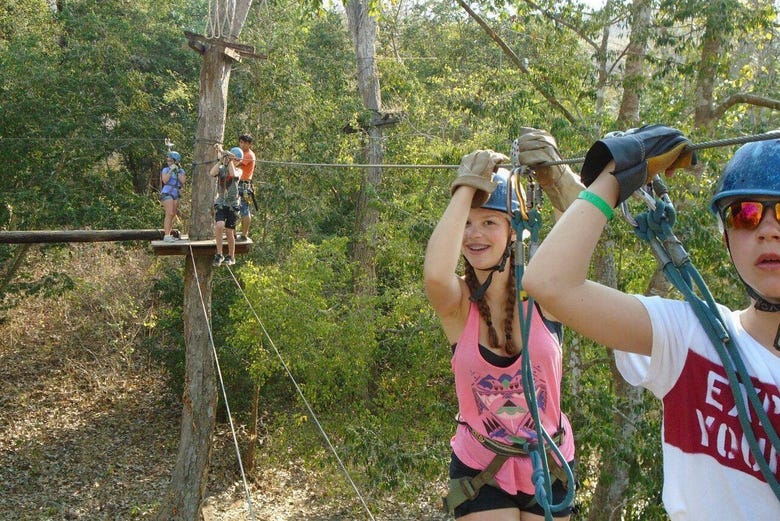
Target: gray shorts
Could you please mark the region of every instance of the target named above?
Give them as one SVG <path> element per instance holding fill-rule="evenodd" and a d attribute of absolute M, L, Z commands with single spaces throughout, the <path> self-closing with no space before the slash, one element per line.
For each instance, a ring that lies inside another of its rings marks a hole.
<path fill-rule="evenodd" d="M 238 211 L 230 207 L 215 207 L 215 222 L 219 222 L 221 221 L 225 222 L 225 228 L 230 229 L 235 229 L 237 221 Z"/>

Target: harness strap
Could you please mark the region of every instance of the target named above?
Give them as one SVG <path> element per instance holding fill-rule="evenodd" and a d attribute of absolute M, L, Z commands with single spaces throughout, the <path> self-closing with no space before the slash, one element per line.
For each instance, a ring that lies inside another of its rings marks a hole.
<path fill-rule="evenodd" d="M 443 509 L 450 514 L 454 514 L 455 508 L 465 502 L 476 498 L 482 486 L 489 484 L 497 487 L 497 484 L 493 478 L 503 464 L 510 456 L 501 454 L 496 454 L 489 465 L 481 472 L 477 476 L 471 477 L 464 477 L 450 480 L 448 495 L 442 498 L 443 504 Z"/>
<path fill-rule="evenodd" d="M 499 455 L 510 456 L 529 456 L 531 451 L 530 443 L 524 440 L 522 444 L 511 445 L 502 443 L 485 436 L 475 430 L 469 425 L 464 423 L 468 428 L 472 435 L 485 447 Z M 558 479 L 567 486 L 568 482 L 568 476 L 556 459 L 552 457 L 553 451 L 548 448 L 546 452 L 554 464 L 550 471 L 554 477 Z M 552 436 L 553 442 L 559 446 L 563 443 L 564 431 L 562 427 Z"/>
<path fill-rule="evenodd" d="M 486 468 L 474 477 L 468 477 L 454 478 L 449 481 L 448 495 L 443 498 L 443 509 L 453 515 L 455 508 L 467 501 L 475 499 L 484 485 L 489 485 L 499 488 L 494 477 L 506 460 L 514 456 L 529 456 L 529 447 L 530 443 L 526 442 L 521 444 L 511 445 L 502 443 L 485 436 L 472 428 L 469 424 L 456 418 L 457 422 L 466 426 L 477 441 L 485 447 L 495 453 L 494 457 Z M 550 469 L 553 478 L 559 480 L 568 488 L 568 475 L 559 463 L 553 456 L 553 451 L 548 448 L 547 453 L 553 464 Z M 558 446 L 563 442 L 564 431 L 561 427 L 553 436 L 554 441 Z M 529 505 L 536 503 L 535 497 Z"/>

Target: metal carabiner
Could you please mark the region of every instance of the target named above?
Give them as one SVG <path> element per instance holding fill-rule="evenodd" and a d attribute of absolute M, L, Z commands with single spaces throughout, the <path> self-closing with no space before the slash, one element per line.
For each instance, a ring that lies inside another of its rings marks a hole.
<path fill-rule="evenodd" d="M 655 210 L 656 206 L 655 200 L 651 194 L 647 190 L 647 185 L 642 187 L 641 187 L 632 193 L 632 196 L 644 201 L 647 206 L 650 210 Z M 628 204 L 628 199 L 620 203 L 620 208 L 624 218 L 634 228 L 638 227 L 638 224 L 631 213 Z"/>

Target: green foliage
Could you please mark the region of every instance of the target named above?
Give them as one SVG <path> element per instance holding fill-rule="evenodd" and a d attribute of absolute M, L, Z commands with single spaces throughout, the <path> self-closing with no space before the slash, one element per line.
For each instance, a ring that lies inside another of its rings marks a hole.
<path fill-rule="evenodd" d="M 48 2 L 18 0 L 6 7 L 0 25 L 23 19 L 26 31 L 7 30 L 0 32 L 0 111 L 5 115 L 0 135 L 0 162 L 10 166 L 3 177 L 5 201 L 0 226 L 15 229 L 58 227 L 138 227 L 138 220 L 121 216 L 148 214 L 150 207 L 145 201 L 152 182 L 157 182 L 165 136 L 183 145 L 185 135 L 192 135 L 197 77 L 193 74 L 196 55 L 182 47 L 181 29 L 176 25 L 189 2 L 168 3 L 160 10 L 154 2 L 65 2 L 62 11 L 54 12 Z M 33 9 L 36 16 L 22 16 Z"/>
<path fill-rule="evenodd" d="M 374 310 L 369 302 L 361 302 L 347 292 L 347 283 L 351 278 L 351 267 L 346 255 L 346 239 L 334 237 L 316 246 L 304 241 L 295 244 L 286 259 L 277 266 L 256 267 L 249 263 L 240 271 L 246 294 L 257 316 L 242 302 L 231 309 L 234 320 L 239 323 L 233 338 L 234 344 L 252 353 L 263 346 L 281 358 L 264 354 L 252 363 L 250 370 L 255 383 L 262 386 L 275 375 L 282 376 L 281 359 L 295 377 L 308 400 L 319 410 L 365 401 L 370 378 L 370 361 L 376 347 L 372 332 Z"/>
<path fill-rule="evenodd" d="M 314 468 L 336 468 L 287 371 L 293 377 L 347 463 L 370 487 L 406 498 L 426 496 L 444 480 L 456 405 L 449 366 L 450 350 L 422 290 L 422 261 L 426 242 L 448 199 L 450 169 L 384 169 L 380 186 L 368 196 L 380 216 L 375 229 L 377 296 L 366 300 L 353 296 L 351 250 L 355 236 L 355 202 L 363 176 L 362 170 L 320 165 L 362 162 L 370 115 L 365 113 L 357 91 L 354 51 L 342 13 L 316 2 L 254 2 L 240 40 L 269 58 L 233 63 L 225 135 L 229 144 L 242 132 L 252 132 L 259 161 L 254 178 L 259 207 L 251 226 L 255 246 L 236 269 L 257 319 L 224 269 L 214 273 L 211 326 L 233 413 L 246 422 L 255 385 L 260 388 L 260 421 L 269 441 L 264 457 L 304 461 Z M 199 55 L 186 47 L 182 29 L 201 32 L 206 2 L 68 1 L 60 13 L 41 0 L 11 0 L 0 7 L 0 163 L 3 167 L 0 229 L 158 227 L 163 217 L 152 188 L 157 179 L 166 136 L 189 161 L 196 126 Z M 608 78 L 599 78 L 593 59 L 607 20 L 617 20 L 612 34 L 627 35 L 629 2 L 615 2 L 593 14 L 576 2 L 470 2 L 527 66 L 524 74 L 454 2 L 423 1 L 374 4 L 381 12 L 377 56 L 384 108 L 401 120 L 382 132 L 387 164 L 453 165 L 474 148 L 492 148 L 507 153 L 521 126 L 550 128 L 564 157 L 581 157 L 601 129 L 612 131 L 623 86 L 620 44 L 607 49 Z M 733 106 L 711 129 L 691 129 L 701 42 L 712 8 L 729 15 L 720 29 L 729 46 L 716 70 L 715 95 L 719 101 L 738 91 L 773 96 L 777 91 L 777 15 L 771 3 L 708 2 L 661 2 L 645 71 L 649 82 L 641 100 L 640 120 L 680 127 L 699 141 L 780 128 L 777 112 L 746 105 Z M 605 457 L 622 457 L 631 467 L 625 519 L 660 520 L 660 403 L 646 393 L 640 405 L 645 412 L 630 445 L 617 448 L 614 415 L 621 403 L 604 349 L 567 332 L 567 351 L 577 347 L 583 369 L 576 382 L 567 380 L 563 407 L 574 423 L 580 464 L 582 512 L 586 512 Z M 700 153 L 701 172 L 679 174 L 667 181 L 678 213 L 676 231 L 718 300 L 735 308 L 744 305 L 744 295 L 707 208 L 709 193 L 732 149 L 712 149 Z M 153 270 L 157 314 L 144 319 L 149 333 L 142 345 L 169 369 L 172 387 L 180 394 L 184 369 L 182 266 L 176 259 L 159 259 Z M 657 262 L 626 225 L 616 219 L 611 228 L 619 289 L 643 294 Z M 77 287 L 78 278 L 57 270 L 43 280 L 22 271 L 8 289 L 15 295 L 63 295 Z M 545 94 L 576 116 L 567 120 Z M 6 266 L 14 250 L 2 246 L 0 259 Z M 544 206 L 545 232 L 552 224 L 550 208 Z M 604 94 L 604 108 L 597 114 L 596 95 Z"/>
<path fill-rule="evenodd" d="M 160 258 L 156 270 L 158 274 L 153 280 L 152 290 L 159 300 L 158 305 L 154 307 L 158 312 L 147 320 L 147 325 L 155 334 L 145 339 L 143 346 L 154 358 L 163 362 L 170 376 L 170 386 L 177 396 L 182 393 L 184 384 L 185 360 L 185 339 L 181 332 L 184 330 L 183 317 L 183 271 L 179 266 L 174 266 L 172 258 Z"/>

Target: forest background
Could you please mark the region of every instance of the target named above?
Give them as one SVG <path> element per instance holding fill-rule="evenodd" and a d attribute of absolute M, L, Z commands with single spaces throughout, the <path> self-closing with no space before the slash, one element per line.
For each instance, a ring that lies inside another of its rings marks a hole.
<path fill-rule="evenodd" d="M 423 293 L 421 271 L 425 243 L 447 201 L 453 170 L 405 165 L 457 165 L 462 155 L 480 147 L 507 152 L 523 126 L 551 130 L 564 157 L 582 157 L 590 143 L 608 131 L 657 122 L 680 128 L 696 142 L 759 133 L 780 127 L 778 2 L 758 0 L 608 1 L 597 7 L 569 1 L 397 1 L 370 3 L 378 23 L 376 58 L 381 88 L 384 164 L 379 180 L 344 164 L 362 164 L 376 114 L 364 106 L 358 91 L 356 57 L 341 4 L 271 0 L 252 3 L 240 40 L 268 58 L 234 63 L 229 89 L 225 146 L 235 146 L 239 133 L 252 132 L 258 160 L 254 181 L 259 207 L 252 226 L 253 248 L 233 269 L 260 320 L 259 324 L 227 270 L 214 273 L 211 327 L 254 498 L 286 497 L 305 489 L 307 506 L 269 519 L 303 519 L 302 509 L 317 509 L 310 519 L 365 519 L 368 508 L 381 519 L 433 519 L 444 489 L 456 406 L 449 366 L 450 350 Z M 5 411 L 0 421 L 0 519 L 120 519 L 152 517 L 160 505 L 173 462 L 184 381 L 183 257 L 155 257 L 147 243 L 109 245 L 1 246 L 0 394 Z M 0 230 L 161 228 L 162 213 L 157 196 L 167 137 L 173 141 L 190 175 L 206 175 L 192 161 L 198 113 L 200 56 L 188 47 L 183 31 L 205 34 L 209 1 L 6 0 L 0 8 Z M 567 331 L 564 408 L 572 420 L 579 449 L 577 519 L 665 520 L 661 503 L 660 402 L 622 383 L 606 350 Z M 733 307 L 745 305 L 744 291 L 733 274 L 706 201 L 733 146 L 702 151 L 697 170 L 668 180 L 678 212 L 676 230 L 718 300 Z M 657 275 L 654 257 L 623 221 L 611 226 L 594 263 L 594 276 L 623 290 L 675 294 Z M 224 401 L 220 398 L 220 427 L 215 443 L 211 490 L 241 504 L 242 492 Z M 155 414 L 140 415 L 120 448 L 110 441 L 120 417 L 130 417 L 146 402 Z M 178 228 L 187 233 L 190 191 L 185 187 Z M 545 230 L 552 224 L 551 208 L 542 205 Z M 77 395 L 91 407 L 73 413 Z M 347 468 L 345 475 L 330 449 L 330 442 Z M 89 461 L 96 476 L 78 476 Z M 317 417 L 301 402 L 298 385 Z M 358 502 L 351 479 L 366 500 Z M 293 475 L 282 482 L 270 472 Z"/>

